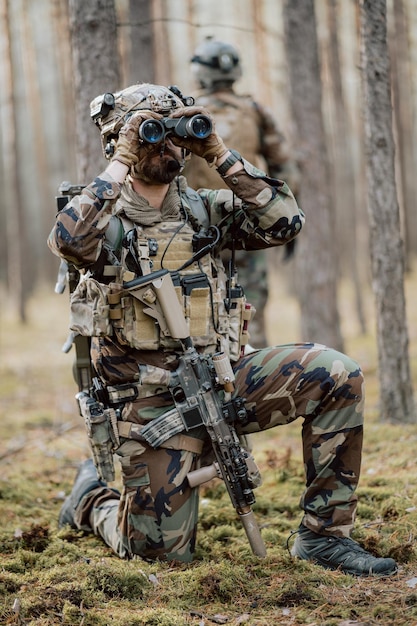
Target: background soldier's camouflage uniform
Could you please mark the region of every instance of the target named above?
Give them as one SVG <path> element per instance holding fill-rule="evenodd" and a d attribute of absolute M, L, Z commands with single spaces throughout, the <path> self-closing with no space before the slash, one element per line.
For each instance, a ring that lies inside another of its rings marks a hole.
<path fill-rule="evenodd" d="M 236 51 L 229 45 L 209 39 L 208 44 L 202 44 L 200 54 L 204 67 L 198 67 L 198 54 L 193 60 L 196 76 L 205 87 L 193 95 L 197 104 L 205 107 L 214 117 L 217 131 L 229 147 L 235 149 L 249 161 L 264 170 L 272 177 L 285 180 L 295 195 L 297 196 L 300 173 L 297 164 L 290 154 L 287 142 L 269 109 L 259 103 L 250 95 L 237 94 L 234 90 L 234 82 L 241 72 L 236 72 L 236 66 L 231 66 L 229 71 L 220 72 L 217 63 L 217 55 L 230 51 L 236 55 L 238 66 L 240 62 Z M 248 300 L 255 308 L 257 312 L 251 323 L 251 345 L 257 349 L 269 345 L 266 330 L 265 309 L 268 298 L 268 255 L 265 249 L 249 253 L 237 250 L 235 260 L 240 282 L 244 288 Z M 186 165 L 184 173 L 193 189 L 226 187 L 224 182 L 218 180 L 217 172 L 208 166 L 204 159 L 193 156 Z M 225 253 L 222 258 L 226 262 L 228 258 Z M 209 65 L 210 61 L 215 65 L 212 69 Z"/>

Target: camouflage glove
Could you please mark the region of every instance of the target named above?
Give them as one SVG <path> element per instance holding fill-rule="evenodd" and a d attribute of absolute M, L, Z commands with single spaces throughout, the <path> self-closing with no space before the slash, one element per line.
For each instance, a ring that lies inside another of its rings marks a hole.
<path fill-rule="evenodd" d="M 176 109 L 170 116 L 170 118 L 178 118 L 184 116 L 191 117 L 197 114 L 201 114 L 205 115 L 211 119 L 213 125 L 213 129 L 210 135 L 206 139 L 201 139 L 190 137 L 178 137 L 173 133 L 169 135 L 170 138 L 175 145 L 182 147 L 203 158 L 211 165 L 215 164 L 218 158 L 225 154 L 228 150 L 220 136 L 215 132 L 214 122 L 212 117 L 207 110 L 202 107 L 193 106 Z"/>
<path fill-rule="evenodd" d="M 134 113 L 121 129 L 117 140 L 115 152 L 112 160 L 116 160 L 121 162 L 130 167 L 134 166 L 139 161 L 143 147 L 143 142 L 139 136 L 139 127 L 146 119 L 160 119 L 163 117 L 151 111 L 139 111 Z"/>

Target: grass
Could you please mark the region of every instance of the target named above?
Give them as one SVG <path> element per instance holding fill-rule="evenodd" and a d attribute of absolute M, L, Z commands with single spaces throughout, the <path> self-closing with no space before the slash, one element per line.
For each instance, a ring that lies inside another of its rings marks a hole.
<path fill-rule="evenodd" d="M 416 572 L 417 496 L 416 425 L 389 425 L 378 421 L 378 391 L 372 301 L 368 295 L 369 335 L 358 335 L 350 290 L 346 285 L 342 292 L 344 332 L 347 352 L 361 362 L 366 373 L 368 394 L 363 469 L 359 490 L 359 506 L 354 538 L 376 555 L 394 556 L 400 565 L 399 573 L 387 579 L 358 579 L 290 558 L 286 545 L 292 530 L 297 528 L 300 517 L 298 503 L 304 483 L 298 423 L 255 436 L 255 455 L 264 475 L 254 508 L 268 550 L 266 559 L 253 557 L 244 532 L 220 481 L 213 481 L 202 489 L 197 555 L 192 564 L 147 563 L 141 560 L 121 561 L 96 537 L 71 530 L 57 530 L 57 517 L 64 498 L 71 488 L 77 464 L 88 455 L 88 445 L 74 399 L 75 388 L 71 373 L 72 356 L 61 352 L 68 320 L 67 298 L 44 289 L 30 303 L 27 326 L 20 326 L 6 306 L 2 311 L 0 345 L 0 624 L 35 626 L 77 625 L 82 626 L 170 626 L 222 624 L 260 626 L 303 624 L 311 626 L 384 625 L 417 625 L 417 588 L 413 582 Z M 287 295 L 284 285 L 278 282 L 267 312 L 272 343 L 297 340 L 297 306 Z M 407 280 L 411 363 L 415 384 L 417 380 L 417 302 L 413 302 L 417 279 L 413 274 Z"/>

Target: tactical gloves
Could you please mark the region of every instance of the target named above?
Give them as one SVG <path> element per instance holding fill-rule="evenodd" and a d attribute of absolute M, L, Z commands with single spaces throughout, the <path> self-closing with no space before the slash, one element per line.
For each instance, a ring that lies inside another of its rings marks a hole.
<path fill-rule="evenodd" d="M 173 144 L 182 147 L 203 158 L 211 165 L 215 164 L 218 158 L 224 155 L 228 150 L 220 136 L 215 131 L 213 122 L 213 130 L 209 136 L 205 139 L 188 137 L 178 137 L 172 133 L 169 136 Z M 178 118 L 183 116 L 192 117 L 193 115 L 200 114 L 206 115 L 212 119 L 207 110 L 202 107 L 192 106 L 177 109 L 169 116 L 172 118 Z"/>
<path fill-rule="evenodd" d="M 140 138 L 139 129 L 143 122 L 150 119 L 161 120 L 164 116 L 147 110 L 135 112 L 120 130 L 113 159 L 121 162 L 133 169 L 142 158 L 146 158 L 151 150 L 155 150 L 155 144 L 148 143 Z M 228 150 L 220 136 L 216 133 L 213 122 L 213 130 L 207 138 L 179 137 L 174 133 L 169 132 L 167 136 L 174 145 L 181 147 L 203 158 L 211 165 L 216 164 L 218 158 L 224 155 Z M 191 117 L 198 114 L 209 115 L 203 107 L 180 107 L 170 114 L 169 118 Z"/>
<path fill-rule="evenodd" d="M 139 136 L 139 128 L 144 121 L 148 119 L 160 119 L 163 117 L 156 113 L 149 111 L 142 111 L 138 112 L 135 112 L 120 130 L 116 145 L 116 149 L 114 154 L 113 159 L 121 162 L 130 167 L 134 166 L 139 161 L 141 148 L 143 148 L 143 143 Z"/>

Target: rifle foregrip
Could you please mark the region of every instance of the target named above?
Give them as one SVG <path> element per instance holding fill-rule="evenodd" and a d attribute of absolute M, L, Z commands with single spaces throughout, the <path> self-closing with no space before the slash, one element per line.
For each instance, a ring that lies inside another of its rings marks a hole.
<path fill-rule="evenodd" d="M 208 466 L 204 466 L 196 470 L 191 471 L 187 474 L 187 478 L 190 486 L 193 488 L 211 480 L 214 478 L 222 478 L 219 468 L 218 464 L 215 462 Z"/>

